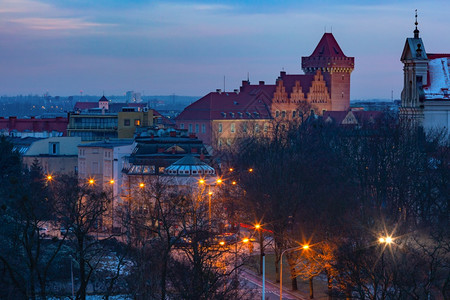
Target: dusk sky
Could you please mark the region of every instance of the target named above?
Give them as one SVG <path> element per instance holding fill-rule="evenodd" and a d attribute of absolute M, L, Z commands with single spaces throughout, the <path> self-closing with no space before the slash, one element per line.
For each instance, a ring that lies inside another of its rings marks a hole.
<path fill-rule="evenodd" d="M 406 37 L 413 37 L 414 21 L 414 10 L 418 9 L 420 34 L 423 39 L 426 51 L 432 53 L 450 53 L 449 19 L 450 1 L 355 1 L 346 0 L 312 1 L 218 1 L 70 0 L 0 0 L 0 95 L 43 94 L 47 91 L 53 96 L 79 95 L 80 90 L 89 95 L 121 95 L 130 89 L 148 95 L 166 95 L 170 94 L 200 96 L 223 86 L 223 78 L 226 77 L 226 90 L 238 89 L 241 82 L 249 74 L 252 84 L 262 80 L 272 85 L 283 68 L 289 74 L 301 74 L 301 57 L 310 55 L 325 31 L 332 32 L 346 55 L 355 57 L 355 67 L 351 81 L 351 99 L 390 98 L 393 89 L 395 98 L 400 98 L 403 78 L 400 58 Z"/>

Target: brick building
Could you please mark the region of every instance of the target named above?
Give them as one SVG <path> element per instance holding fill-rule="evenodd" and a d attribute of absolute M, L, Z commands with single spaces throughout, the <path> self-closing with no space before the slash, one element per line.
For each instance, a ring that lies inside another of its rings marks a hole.
<path fill-rule="evenodd" d="M 248 80 L 242 82 L 242 86 L 232 92 L 227 92 L 219 90 L 208 94 L 187 107 L 176 119 L 177 129 L 187 129 L 189 133 L 194 133 L 208 145 L 220 146 L 224 144 L 230 144 L 233 139 L 243 134 L 248 134 L 254 132 L 268 132 L 272 121 L 295 120 L 303 120 L 304 114 L 314 110 L 315 114 L 322 115 L 324 111 L 347 111 L 350 107 L 350 75 L 354 68 L 354 58 L 345 56 L 339 45 L 331 33 L 325 33 L 311 55 L 307 57 L 302 57 L 302 68 L 305 74 L 287 74 L 283 70 L 274 84 L 266 84 L 262 80 L 256 85 L 251 85 Z"/>

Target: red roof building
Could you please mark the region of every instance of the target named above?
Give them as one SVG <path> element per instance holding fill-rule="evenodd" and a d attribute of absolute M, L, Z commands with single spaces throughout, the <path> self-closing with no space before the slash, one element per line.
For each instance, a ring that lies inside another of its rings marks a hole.
<path fill-rule="evenodd" d="M 68 123 L 68 118 L 59 117 L 53 118 L 44 118 L 42 119 L 33 117 L 25 119 L 19 119 L 16 117 L 12 116 L 7 118 L 0 117 L 0 130 L 2 133 L 2 135 L 14 136 L 19 137 L 40 137 L 45 138 L 55 136 L 66 136 L 66 131 Z"/>
<path fill-rule="evenodd" d="M 249 81 L 243 81 L 240 89 L 229 92 L 219 90 L 208 94 L 187 107 L 176 119 L 178 129 L 187 129 L 189 133 L 194 133 L 207 144 L 211 145 L 217 143 L 219 146 L 224 143 L 230 143 L 232 139 L 242 133 L 266 131 L 271 120 L 294 120 L 302 118 L 305 111 L 313 110 L 320 115 L 325 111 L 347 111 L 350 106 L 350 75 L 354 67 L 354 58 L 346 56 L 331 33 L 325 33 L 311 55 L 307 57 L 302 57 L 302 68 L 305 73 L 292 75 L 282 71 L 274 84 L 266 84 L 262 81 L 252 86 Z"/>

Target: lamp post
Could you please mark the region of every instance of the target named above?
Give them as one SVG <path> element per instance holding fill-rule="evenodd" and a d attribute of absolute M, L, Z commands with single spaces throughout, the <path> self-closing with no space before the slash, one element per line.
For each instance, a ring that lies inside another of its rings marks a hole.
<path fill-rule="evenodd" d="M 303 250 L 307 250 L 309 249 L 309 245 L 304 245 L 302 246 L 294 247 L 286 249 L 281 253 L 280 262 L 280 300 L 282 300 L 282 269 L 283 255 L 285 252 L 298 250 L 303 249 Z"/>

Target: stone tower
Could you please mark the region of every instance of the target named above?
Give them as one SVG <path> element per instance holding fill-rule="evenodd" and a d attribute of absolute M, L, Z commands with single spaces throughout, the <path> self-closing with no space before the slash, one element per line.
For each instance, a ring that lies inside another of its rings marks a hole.
<path fill-rule="evenodd" d="M 427 85 L 427 81 L 428 59 L 422 39 L 419 36 L 417 17 L 417 12 L 416 15 L 414 38 L 407 38 L 405 44 L 402 54 L 401 60 L 404 65 L 403 69 L 404 73 L 404 87 L 401 96 L 400 118 L 415 121 L 416 125 L 422 125 L 424 116 L 423 115 L 424 102 L 425 98 L 423 87 Z"/>
<path fill-rule="evenodd" d="M 329 89 L 331 101 L 331 111 L 347 111 L 350 107 L 350 75 L 354 68 L 354 57 L 347 57 L 343 52 L 332 34 L 333 33 L 324 33 L 319 43 L 313 52 L 309 57 L 302 57 L 302 68 L 305 74 L 316 74 L 317 70 L 321 71 Z"/>

